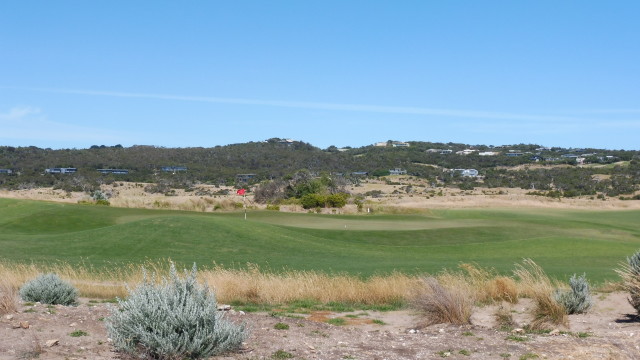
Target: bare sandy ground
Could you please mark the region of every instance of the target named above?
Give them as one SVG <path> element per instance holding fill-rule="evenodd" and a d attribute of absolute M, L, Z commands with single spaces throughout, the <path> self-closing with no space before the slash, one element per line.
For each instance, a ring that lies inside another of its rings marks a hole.
<path fill-rule="evenodd" d="M 548 197 L 527 195 L 530 190 L 515 188 L 496 188 L 490 189 L 480 188 L 466 191 L 450 188 L 431 187 L 423 181 L 417 179 L 398 177 L 393 182 L 402 185 L 391 185 L 382 181 L 370 180 L 348 189 L 353 195 L 364 195 L 373 191 L 381 191 L 378 197 L 366 196 L 364 210 L 377 211 L 391 208 L 424 210 L 454 208 L 512 208 L 603 209 L 640 209 L 640 201 L 635 200 L 625 201 L 614 198 L 599 199 L 591 196 L 586 197 L 554 199 Z M 243 206 L 243 200 L 249 208 L 264 208 L 265 206 L 254 202 L 250 194 L 245 198 L 235 194 L 236 188 L 200 185 L 193 191 L 188 192 L 176 188 L 172 196 L 166 196 L 162 194 L 150 194 L 144 191 L 146 184 L 126 183 L 122 182 L 109 186 L 102 186 L 102 190 L 110 195 L 111 207 L 156 208 L 210 212 L 230 210 Z M 0 190 L 0 197 L 75 203 L 84 200 L 91 200 L 86 193 L 70 192 L 48 188 L 35 189 L 10 191 Z M 322 209 L 326 213 L 354 213 L 358 211 L 355 205 L 351 204 L 342 209 Z M 306 211 L 299 206 L 291 205 L 282 205 L 280 211 Z M 226 189 L 230 195 L 200 195 L 204 193 L 213 194 Z"/>
<path fill-rule="evenodd" d="M 500 328 L 495 321 L 494 315 L 499 304 L 476 308 L 470 325 L 459 326 L 443 324 L 420 328 L 421 317 L 411 310 L 386 312 L 358 311 L 347 313 L 335 313 L 327 312 L 282 316 L 264 313 L 248 314 L 233 311 L 226 316 L 233 321 L 245 322 L 250 330 L 250 336 L 240 351 L 216 357 L 214 359 L 277 359 L 287 352 L 294 359 L 362 359 L 438 359 L 442 358 L 463 359 L 640 359 L 640 324 L 624 293 L 597 294 L 594 308 L 587 314 L 570 316 L 570 328 L 559 328 L 551 333 L 529 333 Z M 27 359 L 127 359 L 112 347 L 104 326 L 104 320 L 110 313 L 109 305 L 83 299 L 81 305 L 75 307 L 35 305 L 20 305 L 19 312 L 1 316 L 0 322 L 0 360 Z M 518 327 L 531 320 L 531 301 L 522 298 L 518 304 L 508 306 Z M 338 317 L 345 319 L 347 324 L 340 326 L 328 324 L 325 320 Z M 280 330 L 273 327 L 278 323 L 288 324 L 289 329 Z"/>

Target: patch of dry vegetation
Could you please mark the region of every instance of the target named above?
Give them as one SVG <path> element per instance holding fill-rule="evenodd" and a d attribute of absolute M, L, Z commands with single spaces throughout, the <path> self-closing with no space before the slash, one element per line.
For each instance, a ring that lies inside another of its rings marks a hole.
<path fill-rule="evenodd" d="M 13 286 L 6 281 L 0 280 L 0 315 L 5 314 L 12 313 L 17 311 L 18 303 L 18 293 L 17 288 Z"/>
<path fill-rule="evenodd" d="M 417 277 L 399 273 L 395 273 L 383 276 L 374 276 L 366 279 L 346 274 L 331 275 L 314 271 L 287 271 L 279 273 L 261 270 L 258 266 L 250 264 L 247 269 L 231 269 L 218 266 L 210 269 L 204 269 L 198 272 L 198 279 L 215 290 L 218 301 L 227 303 L 232 302 L 278 304 L 301 300 L 314 300 L 325 303 L 332 301 L 365 304 L 388 304 L 402 302 L 418 281 Z M 45 265 L 0 263 L 0 274 L 8 286 L 17 289 L 25 282 L 41 273 L 53 272 L 74 285 L 83 297 L 100 298 L 124 297 L 127 293 L 126 286 L 133 287 L 142 281 L 142 266 L 150 273 L 166 276 L 166 262 L 149 262 L 142 265 L 133 264 L 112 269 L 97 269 L 87 266 L 73 266 L 66 264 L 57 264 Z"/>
<path fill-rule="evenodd" d="M 532 329 L 544 329 L 551 325 L 559 325 L 568 326 L 568 319 L 566 309 L 556 301 L 553 295 L 555 290 L 559 285 L 552 282 L 546 274 L 543 269 L 530 259 L 526 259 L 520 264 L 516 264 L 515 275 L 520 281 L 520 286 L 521 294 L 534 300 L 536 305 L 534 311 L 534 319 L 531 325 Z"/>
<path fill-rule="evenodd" d="M 450 281 L 442 281 L 433 277 L 424 278 L 422 286 L 417 289 L 417 294 L 413 297 L 412 305 L 421 312 L 424 317 L 424 325 L 426 326 L 434 324 L 447 323 L 462 325 L 471 323 L 470 322 L 474 300 L 470 293 L 470 286 L 454 286 L 455 283 Z"/>
<path fill-rule="evenodd" d="M 554 299 L 554 291 L 558 288 L 567 286 L 550 280 L 541 268 L 531 260 L 527 259 L 516 265 L 513 277 L 500 275 L 493 269 L 470 264 L 461 264 L 457 271 L 446 270 L 434 276 L 421 276 L 396 273 L 365 278 L 346 274 L 330 274 L 314 271 L 290 271 L 277 272 L 261 269 L 256 265 L 249 265 L 245 268 L 227 268 L 216 266 L 198 271 L 198 280 L 215 290 L 217 300 L 222 303 L 249 303 L 274 305 L 309 300 L 322 303 L 336 302 L 369 305 L 383 305 L 409 303 L 425 314 L 425 324 L 446 322 L 461 324 L 469 323 L 473 304 L 516 303 L 521 296 L 533 299 L 536 305 L 533 314 L 534 320 L 530 327 L 538 329 L 567 324 L 566 309 Z M 44 265 L 0 263 L 1 293 L 15 294 L 18 288 L 28 280 L 42 273 L 53 272 L 74 285 L 83 297 L 107 299 L 117 297 L 123 298 L 127 295 L 126 284 L 132 289 L 143 281 L 142 266 L 149 273 L 166 276 L 167 261 L 158 261 L 97 270 L 89 266 L 73 266 L 61 263 Z M 640 290 L 640 281 L 637 285 Z"/>
<path fill-rule="evenodd" d="M 276 304 L 286 303 L 298 300 L 313 300 L 325 303 L 330 301 L 365 304 L 389 304 L 405 300 L 409 292 L 418 281 L 416 277 L 400 273 L 395 273 L 384 276 L 375 276 L 365 279 L 346 274 L 330 275 L 321 272 L 311 271 L 289 271 L 276 273 L 262 270 L 254 264 L 247 269 L 231 269 L 216 267 L 210 270 L 204 270 L 199 273 L 202 280 L 217 291 L 218 297 L 222 302 L 229 302 L 233 301 Z"/>

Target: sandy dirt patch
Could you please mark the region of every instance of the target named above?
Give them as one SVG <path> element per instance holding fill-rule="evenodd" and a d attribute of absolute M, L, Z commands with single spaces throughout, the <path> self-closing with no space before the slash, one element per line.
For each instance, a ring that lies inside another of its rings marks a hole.
<path fill-rule="evenodd" d="M 471 325 L 459 326 L 442 324 L 421 328 L 419 315 L 409 310 L 387 312 L 357 311 L 350 313 L 333 313 L 329 312 L 283 316 L 272 313 L 241 314 L 233 311 L 227 314 L 229 319 L 246 323 L 252 333 L 240 351 L 217 357 L 213 359 L 275 359 L 274 354 L 291 354 L 293 359 L 438 359 L 442 358 L 463 359 L 532 359 L 535 354 L 540 359 L 640 359 L 640 324 L 624 293 L 596 294 L 594 309 L 585 315 L 571 315 L 569 329 L 560 328 L 557 334 L 531 333 L 519 334 L 497 327 L 494 314 L 499 304 L 475 309 Z M 81 305 L 73 307 L 20 304 L 18 313 L 3 315 L 0 321 L 0 359 L 126 359 L 115 351 L 109 341 L 104 325 L 104 318 L 109 316 L 110 305 L 83 299 Z M 526 298 L 509 308 L 518 327 L 531 320 L 529 313 L 532 305 Z M 346 325 L 331 325 L 325 321 L 332 318 L 345 318 Z M 290 327 L 285 330 L 275 329 L 277 323 L 286 323 Z M 55 345 L 47 346 L 50 340 L 58 340 Z"/>
<path fill-rule="evenodd" d="M 593 196 L 557 199 L 541 196 L 526 195 L 530 190 L 514 188 L 504 188 L 464 190 L 449 188 L 432 187 L 420 179 L 397 177 L 391 184 L 377 180 L 368 180 L 357 186 L 348 187 L 348 191 L 355 196 L 369 194 L 378 190 L 379 194 L 366 196 L 362 212 L 389 211 L 390 208 L 420 210 L 456 208 L 509 208 L 514 207 L 572 209 L 640 209 L 640 200 L 621 200 L 614 198 L 598 199 Z M 245 205 L 251 209 L 264 209 L 265 205 L 256 203 L 250 194 L 244 198 L 236 194 L 236 188 L 205 185 L 197 185 L 192 192 L 174 188 L 170 196 L 146 193 L 144 187 L 149 184 L 121 182 L 102 186 L 102 191 L 111 195 L 109 200 L 113 207 L 164 209 L 210 212 L 237 210 Z M 8 191 L 0 189 L 0 197 L 74 203 L 90 199 L 89 194 L 77 192 L 68 192 L 46 188 L 37 189 Z M 332 213 L 341 214 L 358 212 L 356 205 L 350 204 L 342 209 L 322 209 L 323 213 Z M 307 212 L 300 205 L 281 205 L 279 211 L 296 212 Z"/>

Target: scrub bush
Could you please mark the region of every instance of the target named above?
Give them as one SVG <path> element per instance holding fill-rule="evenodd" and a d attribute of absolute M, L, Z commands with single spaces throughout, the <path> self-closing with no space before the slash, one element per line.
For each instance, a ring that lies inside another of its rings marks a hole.
<path fill-rule="evenodd" d="M 588 283 L 585 274 L 579 277 L 575 274 L 569 279 L 570 290 L 556 290 L 554 296 L 556 301 L 565 307 L 567 314 L 577 314 L 584 313 L 592 306 L 593 302 Z"/>
<path fill-rule="evenodd" d="M 205 358 L 238 348 L 248 335 L 244 325 L 235 324 L 225 319 L 222 312 L 217 311 L 215 296 L 207 287 L 198 284 L 196 278 L 197 271 L 195 264 L 191 272 L 185 271 L 184 277 L 179 277 L 172 263 L 169 279 L 163 277 L 159 282 L 149 281 L 145 273 L 143 281 L 136 289 L 130 291 L 129 297 L 124 300 L 118 299 L 118 308 L 113 310 L 113 314 L 106 323 L 108 333 L 116 348 L 123 352 L 144 358 L 171 360 L 188 358 L 193 359 Z"/>
<path fill-rule="evenodd" d="M 35 302 L 39 302 L 45 304 L 58 305 L 56 304 L 67 305 L 71 305 L 75 304 L 78 296 L 78 292 L 76 288 L 68 282 L 64 281 L 57 275 L 53 273 L 46 274 L 42 274 L 30 281 L 24 284 L 20 290 L 20 296 L 24 301 Z"/>
<path fill-rule="evenodd" d="M 627 258 L 627 263 L 622 265 L 616 271 L 623 280 L 623 286 L 630 294 L 629 302 L 636 310 L 640 315 L 640 251 L 638 251 L 631 256 Z"/>

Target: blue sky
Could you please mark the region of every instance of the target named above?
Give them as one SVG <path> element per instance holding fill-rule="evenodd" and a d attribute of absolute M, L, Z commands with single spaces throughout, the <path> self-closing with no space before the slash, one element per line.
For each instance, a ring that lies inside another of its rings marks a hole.
<path fill-rule="evenodd" d="M 329 1 L 20 1 L 0 1 L 0 145 L 78 148 L 94 145 L 139 144 L 173 147 L 212 146 L 282 137 L 305 141 L 320 147 L 360 146 L 391 139 L 495 145 L 529 143 L 551 146 L 640 149 L 640 26 L 638 1 Z"/>

